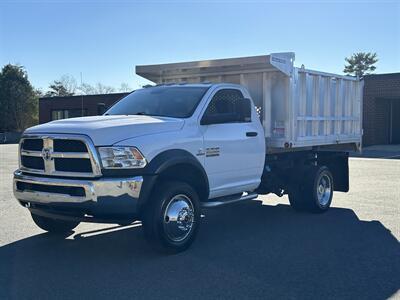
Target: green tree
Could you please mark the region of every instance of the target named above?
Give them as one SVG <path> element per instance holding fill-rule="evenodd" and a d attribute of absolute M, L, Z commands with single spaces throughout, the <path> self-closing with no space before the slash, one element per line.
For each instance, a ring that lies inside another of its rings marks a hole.
<path fill-rule="evenodd" d="M 361 77 L 362 76 L 366 74 L 370 74 L 372 72 L 376 70 L 376 67 L 373 65 L 378 62 L 377 54 L 375 53 L 367 52 L 369 53 L 361 52 L 357 52 L 359 53 L 355 53 L 350 57 L 345 58 L 346 64 L 343 72 L 349 75 L 353 75 Z"/>
<path fill-rule="evenodd" d="M 26 70 L 21 66 L 18 65 L 6 64 L 0 72 L 0 131 L 22 131 L 28 127 L 37 124 L 38 120 L 38 99 L 37 92 L 29 82 Z"/>

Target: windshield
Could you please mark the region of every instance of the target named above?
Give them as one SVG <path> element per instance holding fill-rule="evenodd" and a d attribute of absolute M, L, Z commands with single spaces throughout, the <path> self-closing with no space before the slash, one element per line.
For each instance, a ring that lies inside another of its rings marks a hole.
<path fill-rule="evenodd" d="M 203 87 L 173 86 L 161 86 L 137 90 L 122 99 L 109 109 L 106 113 L 106 115 L 142 115 L 161 116 L 179 118 L 186 118 L 191 116 L 208 88 L 207 86 Z"/>

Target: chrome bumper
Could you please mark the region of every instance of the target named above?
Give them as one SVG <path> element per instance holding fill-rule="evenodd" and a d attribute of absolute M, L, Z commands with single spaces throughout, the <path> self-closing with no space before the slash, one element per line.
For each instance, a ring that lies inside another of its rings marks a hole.
<path fill-rule="evenodd" d="M 14 172 L 14 196 L 21 201 L 39 203 L 85 203 L 90 202 L 94 203 L 106 201 L 111 202 L 117 201 L 116 206 L 120 200 L 136 202 L 139 197 L 143 181 L 143 177 L 139 176 L 128 178 L 103 178 L 92 180 L 85 180 L 63 179 L 47 177 L 41 177 L 23 174 L 20 170 Z M 54 187 L 60 187 L 60 191 L 66 187 L 77 187 L 84 189 L 84 196 L 73 196 L 69 194 L 65 194 L 58 192 L 54 192 Z M 30 189 L 19 190 L 17 182 L 21 182 L 40 186 L 40 189 L 45 190 L 47 186 L 51 186 L 52 192 L 47 192 Z"/>

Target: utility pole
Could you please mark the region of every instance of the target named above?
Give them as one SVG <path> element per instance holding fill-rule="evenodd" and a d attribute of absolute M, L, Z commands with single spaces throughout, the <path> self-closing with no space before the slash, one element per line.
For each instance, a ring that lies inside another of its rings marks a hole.
<path fill-rule="evenodd" d="M 83 118 L 84 114 L 84 103 L 83 94 L 82 87 L 83 83 L 82 76 L 82 72 L 80 72 L 80 76 L 81 88 L 81 115 Z"/>

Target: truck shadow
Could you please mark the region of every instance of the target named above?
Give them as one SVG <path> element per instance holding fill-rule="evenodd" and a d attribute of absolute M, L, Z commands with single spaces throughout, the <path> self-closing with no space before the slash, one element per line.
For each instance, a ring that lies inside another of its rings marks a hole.
<path fill-rule="evenodd" d="M 324 215 L 312 215 L 293 212 L 288 205 L 267 206 L 257 200 L 220 209 L 207 211 L 197 240 L 187 252 L 168 256 L 157 254 L 144 242 L 140 226 L 111 232 L 75 235 L 75 239 L 59 239 L 44 233 L 0 247 L 0 299 L 39 298 L 72 298 L 187 299 L 229 298 L 238 299 L 254 298 L 317 299 L 387 299 L 400 289 L 400 243 L 379 221 L 361 221 L 351 209 L 333 208 Z"/>

